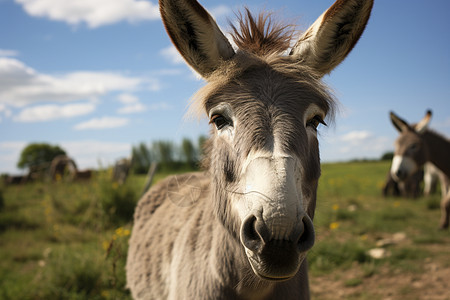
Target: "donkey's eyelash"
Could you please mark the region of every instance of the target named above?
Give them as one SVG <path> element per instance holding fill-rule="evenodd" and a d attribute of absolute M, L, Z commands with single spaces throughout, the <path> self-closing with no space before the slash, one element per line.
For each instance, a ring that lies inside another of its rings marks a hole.
<path fill-rule="evenodd" d="M 327 125 L 321 116 L 317 115 L 315 116 L 307 122 L 307 126 L 312 126 L 316 130 L 320 123 L 321 124 L 325 126 L 327 126 Z"/>
<path fill-rule="evenodd" d="M 233 124 L 227 118 L 222 115 L 218 114 L 214 114 L 213 116 L 212 114 L 209 124 L 210 124 L 214 123 L 217 129 L 219 130 L 223 128 L 228 125 L 229 125 Z"/>

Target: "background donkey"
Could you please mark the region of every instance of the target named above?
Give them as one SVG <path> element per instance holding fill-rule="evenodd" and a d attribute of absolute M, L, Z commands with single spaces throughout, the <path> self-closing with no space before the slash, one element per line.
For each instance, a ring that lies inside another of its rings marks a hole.
<path fill-rule="evenodd" d="M 448 228 L 449 224 L 450 210 L 450 148 L 450 141 L 435 132 L 427 129 L 432 115 L 430 109 L 419 123 L 411 125 L 392 112 L 390 114 L 391 121 L 400 134 L 395 143 L 395 151 L 391 169 L 391 173 L 394 179 L 398 181 L 403 181 L 413 174 L 427 162 L 431 163 L 440 170 L 440 178 L 442 195 L 441 204 L 441 216 L 440 229 Z"/>
<path fill-rule="evenodd" d="M 207 11 L 195 0 L 160 0 L 161 15 L 168 33 L 176 47 L 188 63 L 207 80 L 207 85 L 194 97 L 193 106 L 206 113 L 210 120 L 212 134 L 205 160 L 206 172 L 172 176 L 153 187 L 140 201 L 136 209 L 127 262 L 127 282 L 135 299 L 309 299 L 306 253 L 313 246 L 315 237 L 312 221 L 314 215 L 317 185 L 320 174 L 317 128 L 333 108 L 333 98 L 319 79 L 343 60 L 357 42 L 367 23 L 373 3 L 366 0 L 336 1 L 300 38 L 287 56 L 281 55 L 287 51 L 293 34 L 289 26 L 280 26 L 263 14 L 255 18 L 248 11 L 240 17 L 240 29 L 234 28 L 234 41 L 239 48 L 236 52 Z"/>

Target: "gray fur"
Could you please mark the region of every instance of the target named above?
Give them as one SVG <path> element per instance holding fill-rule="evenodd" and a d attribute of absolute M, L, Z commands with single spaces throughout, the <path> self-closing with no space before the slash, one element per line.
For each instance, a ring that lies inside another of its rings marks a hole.
<path fill-rule="evenodd" d="M 305 255 L 314 242 L 314 229 L 304 225 L 297 244 L 287 232 L 284 239 L 278 237 L 268 240 L 256 237 L 263 247 L 291 254 L 283 245 L 293 247 L 297 264 L 291 277 L 272 277 L 268 280 L 255 273 L 242 241 L 243 224 L 236 208 L 236 201 L 249 197 L 242 190 L 244 172 L 249 156 L 255 153 L 264 153 L 263 161 L 267 162 L 287 156 L 295 165 L 295 178 L 275 177 L 295 183 L 302 206 L 298 212 L 305 212 L 309 221 L 314 217 L 317 186 L 320 173 L 319 147 L 315 131 L 320 118 L 332 118 L 334 101 L 326 86 L 321 83 L 322 69 L 315 70 L 296 55 L 284 56 L 280 55 L 290 33 L 283 34 L 284 27 L 274 26 L 266 30 L 267 24 L 274 25 L 265 16 L 256 20 L 248 13 L 248 21 L 240 21 L 242 34 L 237 36 L 240 48 L 236 53 L 222 50 L 228 48 L 223 35 L 207 12 L 195 0 L 160 0 L 161 14 L 169 35 L 188 63 L 207 79 L 207 85 L 198 92 L 192 103 L 192 110 L 208 115 L 211 119 L 211 136 L 207 144 L 204 172 L 172 176 L 157 184 L 140 200 L 136 209 L 127 262 L 127 282 L 134 299 L 310 299 Z M 229 125 L 229 134 L 215 127 L 212 113 L 222 106 L 226 106 L 224 114 L 234 122 Z M 267 269 L 278 271 L 292 262 L 275 251 L 268 254 Z M 369 15 L 356 7 L 355 19 L 364 14 L 365 22 L 358 21 L 357 32 L 361 33 Z M 338 9 L 349 10 L 352 6 L 338 0 L 330 15 L 334 15 Z M 311 106 L 318 108 L 311 116 L 305 114 Z M 359 35 L 348 43 L 348 53 Z M 255 223 L 253 232 L 260 234 L 257 228 L 262 223 Z M 340 44 L 341 40 L 334 35 L 335 42 Z M 271 227 L 288 225 L 272 223 Z M 338 55 L 341 61 L 344 57 L 341 51 Z M 360 0 L 359 3 L 373 2 Z M 199 28 L 206 25 L 211 28 Z M 187 34 L 194 29 L 194 34 Z"/>

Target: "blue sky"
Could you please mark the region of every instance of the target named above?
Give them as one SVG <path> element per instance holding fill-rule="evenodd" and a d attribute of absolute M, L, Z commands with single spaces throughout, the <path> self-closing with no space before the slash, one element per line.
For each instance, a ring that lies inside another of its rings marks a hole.
<path fill-rule="evenodd" d="M 0 0 L 0 172 L 19 173 L 15 166 L 22 148 L 32 142 L 44 142 L 61 145 L 82 169 L 112 163 L 115 159 L 129 155 L 132 145 L 161 139 L 179 142 L 184 136 L 196 140 L 199 135 L 209 133 L 206 119 L 200 121 L 183 118 L 190 96 L 203 84 L 183 62 L 174 50 L 160 20 L 156 1 L 116 0 Z M 384 152 L 393 149 L 393 142 L 397 134 L 388 118 L 389 111 L 393 110 L 409 121 L 417 121 L 424 116 L 426 109 L 431 108 L 434 112 L 431 127 L 450 137 L 450 19 L 448 15 L 450 4 L 449 0 L 420 0 L 398 1 L 376 0 L 371 19 L 361 40 L 343 63 L 324 79 L 341 103 L 334 126 L 320 128 L 321 157 L 323 161 L 337 161 L 355 158 L 377 158 Z M 334 1 L 294 0 L 263 1 L 249 0 L 245 3 L 253 12 L 268 9 L 306 29 Z M 228 31 L 227 18 L 234 19 L 234 12 L 242 8 L 242 1 L 205 0 L 201 2 L 215 17 L 223 30 Z"/>

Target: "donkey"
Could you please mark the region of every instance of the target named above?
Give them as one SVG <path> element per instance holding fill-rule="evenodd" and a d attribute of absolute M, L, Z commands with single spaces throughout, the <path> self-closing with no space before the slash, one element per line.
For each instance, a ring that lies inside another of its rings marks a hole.
<path fill-rule="evenodd" d="M 419 123 L 410 125 L 391 111 L 390 118 L 394 126 L 400 133 L 395 143 L 395 151 L 391 167 L 391 173 L 394 179 L 398 181 L 403 181 L 413 174 L 419 169 L 423 167 L 425 163 L 431 163 L 440 170 L 441 192 L 442 190 L 440 228 L 445 229 L 449 227 L 450 209 L 450 159 L 449 155 L 450 151 L 450 141 L 439 134 L 433 131 L 427 129 L 433 113 L 429 109 L 425 116 Z"/>
<path fill-rule="evenodd" d="M 400 182 L 396 181 L 393 177 L 390 169 L 387 175 L 385 184 L 382 191 L 384 197 L 391 196 L 397 197 L 416 198 L 420 196 L 421 192 L 420 185 L 422 181 L 424 181 L 425 176 L 424 175 L 424 170 L 420 169 L 406 179 Z"/>
<path fill-rule="evenodd" d="M 439 178 L 441 171 L 435 166 L 431 163 L 426 163 L 424 166 L 424 196 L 428 196 L 435 193 L 437 188 L 437 183 L 440 179 Z"/>
<path fill-rule="evenodd" d="M 306 255 L 316 239 L 313 224 L 320 167 L 317 129 L 332 113 L 335 100 L 320 79 L 340 63 L 356 44 L 368 21 L 373 4 L 370 0 L 338 0 L 292 45 L 293 28 L 274 21 L 269 15 L 261 14 L 256 17 L 247 10 L 239 15 L 239 26 L 233 26 L 233 39 L 239 49 L 235 50 L 208 12 L 196 0 L 160 0 L 161 17 L 171 40 L 189 65 L 205 78 L 208 83 L 192 99 L 192 110 L 205 112 L 211 123 L 211 136 L 207 144 L 204 164 L 206 171 L 170 177 L 154 186 L 141 199 L 136 208 L 126 267 L 128 285 L 134 299 L 309 299 L 309 290 Z"/>

